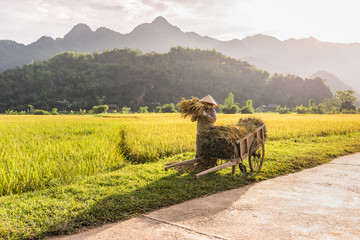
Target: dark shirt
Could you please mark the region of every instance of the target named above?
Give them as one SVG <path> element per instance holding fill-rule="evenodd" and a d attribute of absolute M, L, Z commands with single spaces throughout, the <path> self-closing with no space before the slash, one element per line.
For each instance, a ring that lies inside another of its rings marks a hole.
<path fill-rule="evenodd" d="M 214 124 L 217 119 L 216 112 L 214 108 L 210 108 L 212 109 L 205 109 L 205 111 L 206 115 L 201 115 L 198 120 L 197 125 L 197 131 L 198 133 L 204 129 L 211 126 L 214 126 Z"/>
<path fill-rule="evenodd" d="M 210 108 L 212 109 L 205 109 L 205 113 L 207 113 L 202 115 L 198 118 L 197 123 L 197 127 L 196 146 L 196 157 L 200 157 L 201 151 L 201 144 L 199 139 L 199 135 L 201 131 L 209 127 L 214 126 L 214 124 L 217 119 L 216 112 L 214 108 Z M 194 117 L 190 120 L 195 121 Z"/>

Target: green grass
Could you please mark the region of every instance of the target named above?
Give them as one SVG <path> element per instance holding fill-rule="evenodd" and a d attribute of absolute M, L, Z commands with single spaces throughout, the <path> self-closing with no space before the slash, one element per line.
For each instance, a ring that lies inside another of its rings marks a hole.
<path fill-rule="evenodd" d="M 128 163 L 116 170 L 109 173 L 104 173 L 78 179 L 72 183 L 67 185 L 52 186 L 47 189 L 34 191 L 21 194 L 0 197 L 0 236 L 5 239 L 40 239 L 50 235 L 76 232 L 80 227 L 89 226 L 94 227 L 106 223 L 126 219 L 153 210 L 209 194 L 231 189 L 245 185 L 251 182 L 262 180 L 294 172 L 328 162 L 335 157 L 360 151 L 360 132 L 326 136 L 290 138 L 285 140 L 272 140 L 266 142 L 266 160 L 260 173 L 256 175 L 243 175 L 238 172 L 233 176 L 230 168 L 202 177 L 198 180 L 194 180 L 194 174 L 180 173 L 173 170 L 164 171 L 164 167 L 167 162 L 178 161 L 191 158 L 195 153 L 185 153 L 172 157 L 166 158 L 158 162 L 134 165 Z"/>

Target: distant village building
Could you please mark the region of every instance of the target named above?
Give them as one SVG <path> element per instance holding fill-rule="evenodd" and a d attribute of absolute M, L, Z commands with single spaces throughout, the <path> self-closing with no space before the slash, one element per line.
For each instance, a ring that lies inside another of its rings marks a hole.
<path fill-rule="evenodd" d="M 59 112 L 62 113 L 67 113 L 69 108 L 74 104 L 72 103 L 71 103 L 67 100 L 63 99 L 65 100 L 57 101 L 56 102 L 60 104 L 60 107 Z"/>
<path fill-rule="evenodd" d="M 268 104 L 270 105 L 265 106 L 267 105 L 261 105 L 259 108 L 260 111 L 263 112 L 272 112 L 276 111 L 278 105 L 276 104 Z"/>
<path fill-rule="evenodd" d="M 108 112 L 112 113 L 110 112 L 116 112 L 114 111 L 119 112 L 120 109 L 119 108 L 117 104 L 107 104 L 109 108 L 108 111 Z"/>

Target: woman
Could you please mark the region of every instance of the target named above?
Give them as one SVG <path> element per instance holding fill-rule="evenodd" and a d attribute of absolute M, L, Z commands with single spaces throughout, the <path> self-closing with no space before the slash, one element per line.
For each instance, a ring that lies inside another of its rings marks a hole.
<path fill-rule="evenodd" d="M 214 124 L 217 119 L 216 112 L 214 108 L 218 106 L 214 100 L 210 95 L 207 95 L 207 96 L 201 99 L 200 102 L 203 103 L 204 107 L 204 111 L 202 115 L 198 118 L 197 126 L 196 147 L 196 158 L 199 158 L 201 153 L 201 144 L 199 138 L 200 132 L 205 129 L 209 127 L 214 126 Z M 195 121 L 195 117 L 194 119 L 192 116 L 191 121 Z"/>

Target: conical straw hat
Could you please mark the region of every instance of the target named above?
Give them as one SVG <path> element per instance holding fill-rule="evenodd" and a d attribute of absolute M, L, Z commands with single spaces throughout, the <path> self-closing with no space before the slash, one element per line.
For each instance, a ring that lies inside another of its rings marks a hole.
<path fill-rule="evenodd" d="M 210 95 L 207 95 L 207 96 L 201 99 L 200 98 L 200 102 L 203 102 L 213 104 L 213 107 L 217 107 L 218 106 L 216 102 L 214 100 Z"/>

